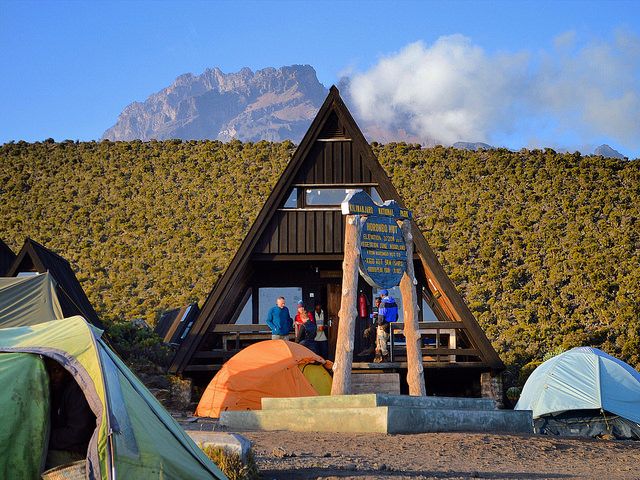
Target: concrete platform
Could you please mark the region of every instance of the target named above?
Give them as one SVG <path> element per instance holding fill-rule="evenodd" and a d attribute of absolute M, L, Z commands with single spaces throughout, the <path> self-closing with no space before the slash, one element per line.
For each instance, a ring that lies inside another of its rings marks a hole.
<path fill-rule="evenodd" d="M 496 404 L 492 399 L 484 398 L 440 397 L 420 397 L 404 395 L 376 394 L 360 394 L 356 395 L 330 396 L 299 397 L 295 398 L 262 398 L 262 410 L 274 410 L 308 408 L 363 408 L 368 407 L 391 406 L 434 409 L 485 410 L 496 410 Z"/>
<path fill-rule="evenodd" d="M 220 413 L 220 425 L 232 430 L 273 430 L 363 433 L 370 432 L 394 434 L 398 433 L 465 432 L 533 433 L 532 413 L 528 411 L 496 410 L 493 401 L 487 399 L 434 397 L 411 397 L 407 396 L 370 394 L 359 395 L 271 399 L 263 399 L 263 411 L 229 411 Z"/>

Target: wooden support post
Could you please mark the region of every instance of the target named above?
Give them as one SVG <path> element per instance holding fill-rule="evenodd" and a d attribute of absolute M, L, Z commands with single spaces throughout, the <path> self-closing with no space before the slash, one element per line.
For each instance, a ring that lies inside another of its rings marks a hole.
<path fill-rule="evenodd" d="M 351 393 L 351 374 L 353 359 L 355 321 L 357 314 L 356 302 L 357 298 L 358 274 L 360 255 L 360 232 L 361 224 L 359 215 L 347 215 L 346 219 L 343 270 L 342 291 L 335 359 L 333 366 L 333 379 L 331 395 L 343 395 Z"/>
<path fill-rule="evenodd" d="M 407 220 L 402 222 L 401 226 L 406 245 L 407 263 L 406 271 L 400 282 L 400 290 L 402 298 L 404 318 L 404 334 L 406 339 L 407 357 L 407 381 L 409 388 L 409 394 L 415 396 L 426 396 L 426 390 L 423 369 L 421 346 L 421 337 L 419 331 L 418 320 L 418 309 L 416 289 L 416 283 L 413 261 L 413 239 L 411 229 L 411 222 Z"/>

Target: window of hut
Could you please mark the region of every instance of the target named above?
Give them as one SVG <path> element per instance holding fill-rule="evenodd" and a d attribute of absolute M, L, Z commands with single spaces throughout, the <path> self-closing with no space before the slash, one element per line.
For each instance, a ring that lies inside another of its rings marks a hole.
<path fill-rule="evenodd" d="M 283 208 L 288 209 L 294 209 L 298 207 L 297 202 L 298 190 L 297 188 L 293 188 L 291 193 L 285 202 Z"/>
<path fill-rule="evenodd" d="M 347 194 L 355 191 L 354 189 L 340 188 L 313 188 L 305 190 L 305 202 L 307 206 L 339 206 L 344 201 Z"/>

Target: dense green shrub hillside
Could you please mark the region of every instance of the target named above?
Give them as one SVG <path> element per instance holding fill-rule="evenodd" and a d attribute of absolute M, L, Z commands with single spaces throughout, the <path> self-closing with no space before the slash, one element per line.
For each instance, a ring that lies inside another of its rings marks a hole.
<path fill-rule="evenodd" d="M 423 232 L 506 363 L 515 367 L 543 358 L 545 354 L 578 345 L 596 345 L 640 368 L 640 163 L 537 150 L 473 152 L 438 147 L 427 149 L 405 144 L 374 145 L 375 152 L 415 215 Z M 0 146 L 0 236 L 16 251 L 28 235 L 70 259 L 91 301 L 103 318 L 112 320 L 142 317 L 153 322 L 160 311 L 195 300 L 202 302 L 231 258 L 294 150 L 292 143 L 252 143 L 204 141 L 44 143 L 13 143 Z"/>

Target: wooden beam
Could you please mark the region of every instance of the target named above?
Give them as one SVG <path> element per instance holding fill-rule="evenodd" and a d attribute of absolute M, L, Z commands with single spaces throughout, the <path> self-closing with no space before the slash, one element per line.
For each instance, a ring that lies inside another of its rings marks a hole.
<path fill-rule="evenodd" d="M 487 371 L 491 370 L 490 366 L 484 362 L 452 362 L 423 361 L 423 369 L 436 368 L 440 368 L 463 369 L 467 368 L 480 369 Z M 380 371 L 398 369 L 406 369 L 408 365 L 407 362 L 391 362 L 379 363 L 357 362 L 352 363 L 354 369 L 363 370 L 369 370 Z"/>
<path fill-rule="evenodd" d="M 365 182 L 360 182 L 358 183 L 342 183 L 338 184 L 320 183 L 312 183 L 308 184 L 302 183 L 293 184 L 293 187 L 308 188 L 355 188 L 374 187 L 378 185 L 377 183 Z"/>
<path fill-rule="evenodd" d="M 418 326 L 420 330 L 435 329 L 443 330 L 444 329 L 453 329 L 466 330 L 467 328 L 465 324 L 461 322 L 452 321 L 450 322 L 419 322 Z M 400 322 L 394 322 L 392 325 L 394 329 L 401 331 L 404 327 L 404 323 Z"/>
<path fill-rule="evenodd" d="M 251 256 L 251 260 L 262 261 L 340 261 L 343 259 L 343 255 L 339 254 L 255 254 Z"/>
<path fill-rule="evenodd" d="M 358 274 L 360 255 L 360 238 L 361 219 L 360 215 L 347 215 L 346 220 L 342 291 L 335 359 L 333 366 L 333 378 L 331 395 L 343 395 L 351 393 L 351 374 L 353 359 L 355 321 L 357 314 L 356 302 L 357 296 Z"/>
<path fill-rule="evenodd" d="M 243 333 L 252 332 L 271 332 L 270 328 L 264 324 L 244 324 L 240 325 L 236 324 L 217 324 L 212 327 L 211 332 L 214 333 L 226 333 L 245 332 Z"/>
<path fill-rule="evenodd" d="M 409 388 L 409 394 L 413 396 L 426 396 L 426 390 L 420 348 L 421 336 L 419 332 L 418 319 L 418 310 L 416 288 L 415 286 L 416 282 L 413 263 L 412 259 L 413 255 L 413 240 L 410 221 L 403 221 L 401 225 L 407 255 L 406 270 L 400 281 L 400 290 L 402 298 L 404 314 L 404 335 L 406 339 L 407 357 L 408 362 L 407 381 Z"/>
<path fill-rule="evenodd" d="M 422 347 L 421 350 L 422 355 L 426 356 L 447 355 L 453 355 L 476 356 L 482 355 L 479 349 L 467 348 L 469 349 L 462 348 L 458 349 L 446 348 L 438 348 Z"/>
<path fill-rule="evenodd" d="M 350 142 L 353 140 L 349 138 L 334 138 L 336 139 L 328 138 L 318 138 L 317 137 L 316 142 Z"/>

